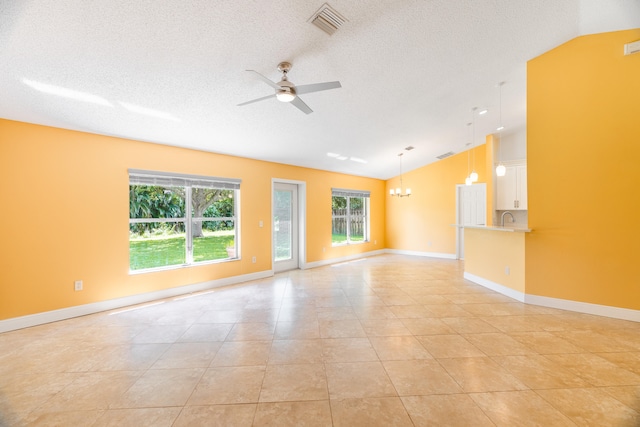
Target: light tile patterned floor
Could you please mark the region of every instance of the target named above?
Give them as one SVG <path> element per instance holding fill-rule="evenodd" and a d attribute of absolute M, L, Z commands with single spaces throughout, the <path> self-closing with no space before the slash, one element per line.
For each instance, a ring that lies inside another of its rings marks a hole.
<path fill-rule="evenodd" d="M 0 426 L 369 426 L 640 426 L 640 324 L 522 304 L 462 279 L 462 262 L 395 255 L 386 255 L 304 271 L 293 271 L 262 280 L 173 299 L 127 311 L 116 310 L 17 331 L 0 334 Z"/>

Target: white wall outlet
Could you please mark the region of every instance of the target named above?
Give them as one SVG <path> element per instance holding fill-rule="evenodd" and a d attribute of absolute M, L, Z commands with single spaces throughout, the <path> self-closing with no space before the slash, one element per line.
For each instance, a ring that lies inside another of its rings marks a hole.
<path fill-rule="evenodd" d="M 83 281 L 81 280 L 76 280 L 74 283 L 74 290 L 77 291 L 82 291 L 83 289 Z"/>
<path fill-rule="evenodd" d="M 374 245 L 377 245 L 377 240 L 374 240 Z"/>
<path fill-rule="evenodd" d="M 252 259 L 252 263 L 256 263 L 257 261 L 256 256 L 253 256 Z"/>
<path fill-rule="evenodd" d="M 326 249 L 324 246 L 322 249 L 323 254 L 325 252 L 326 250 Z"/>
<path fill-rule="evenodd" d="M 432 242 L 430 241 L 427 242 L 429 248 L 430 247 L 432 246 Z"/>
<path fill-rule="evenodd" d="M 510 275 L 510 267 L 508 266 L 506 267 L 505 268 L 505 275 Z"/>
<path fill-rule="evenodd" d="M 262 228 L 263 226 L 263 222 L 261 219 L 259 222 L 259 227 Z"/>

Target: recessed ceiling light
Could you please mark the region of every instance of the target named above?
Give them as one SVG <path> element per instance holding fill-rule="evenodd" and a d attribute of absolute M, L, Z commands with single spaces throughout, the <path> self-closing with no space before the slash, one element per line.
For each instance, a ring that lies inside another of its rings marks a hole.
<path fill-rule="evenodd" d="M 479 115 L 483 115 L 487 113 L 488 111 L 488 109 L 483 109 L 478 112 Z"/>
<path fill-rule="evenodd" d="M 107 100 L 99 96 L 54 85 L 38 82 L 23 78 L 22 81 L 27 85 L 39 91 L 46 93 L 81 101 L 112 107 L 114 106 Z"/>
<path fill-rule="evenodd" d="M 360 158 L 354 157 L 350 157 L 350 160 L 356 162 L 365 164 L 368 162 L 365 160 Z"/>
<path fill-rule="evenodd" d="M 340 156 L 340 155 L 336 153 L 332 153 L 331 152 L 327 153 L 328 158 L 329 157 L 336 158 Z"/>
<path fill-rule="evenodd" d="M 345 160 L 349 158 L 347 156 L 343 156 L 341 155 L 336 158 L 339 160 Z"/>
<path fill-rule="evenodd" d="M 169 113 L 149 108 L 127 103 L 123 102 L 119 102 L 124 108 L 132 112 L 139 114 L 170 120 L 177 121 L 182 121 L 176 117 Z"/>
<path fill-rule="evenodd" d="M 499 127 L 495 129 L 498 131 L 504 130 L 505 127 L 503 126 L 499 126 Z"/>

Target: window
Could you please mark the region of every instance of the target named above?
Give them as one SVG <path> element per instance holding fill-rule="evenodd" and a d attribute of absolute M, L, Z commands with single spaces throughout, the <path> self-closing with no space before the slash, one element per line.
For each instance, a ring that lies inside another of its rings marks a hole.
<path fill-rule="evenodd" d="M 369 191 L 363 191 L 332 189 L 332 244 L 336 245 L 358 243 L 363 243 L 369 241 Z"/>
<path fill-rule="evenodd" d="M 147 270 L 190 265 L 196 263 L 233 259 L 238 257 L 238 236 L 237 217 L 240 180 L 135 170 L 129 170 L 129 204 L 130 208 L 129 229 L 129 243 L 130 271 Z"/>

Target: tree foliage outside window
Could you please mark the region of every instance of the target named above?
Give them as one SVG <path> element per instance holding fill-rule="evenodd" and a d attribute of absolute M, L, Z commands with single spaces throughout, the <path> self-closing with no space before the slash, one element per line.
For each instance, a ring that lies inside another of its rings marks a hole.
<path fill-rule="evenodd" d="M 130 270 L 144 270 L 186 265 L 202 262 L 237 258 L 236 241 L 237 234 L 236 223 L 236 204 L 238 189 L 219 188 L 191 185 L 189 179 L 178 179 L 183 185 L 150 185 L 145 182 L 153 180 L 143 176 L 130 182 L 129 191 L 130 210 L 129 229 L 130 253 Z M 158 180 L 173 183 L 172 179 L 163 177 Z"/>

